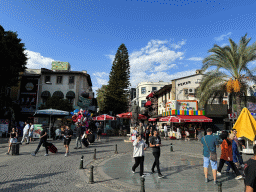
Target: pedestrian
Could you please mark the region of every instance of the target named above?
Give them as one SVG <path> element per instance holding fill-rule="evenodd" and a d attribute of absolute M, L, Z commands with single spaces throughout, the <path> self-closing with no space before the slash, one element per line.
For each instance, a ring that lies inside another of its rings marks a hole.
<path fill-rule="evenodd" d="M 102 131 L 100 126 L 98 126 L 97 131 L 97 140 L 99 140 L 100 142 Z"/>
<path fill-rule="evenodd" d="M 197 135 L 198 141 L 202 141 L 201 140 L 203 136 L 202 131 L 199 127 L 198 133 L 198 137 Z"/>
<path fill-rule="evenodd" d="M 104 131 L 104 126 L 102 122 L 100 122 L 100 128 L 103 133 Z"/>
<path fill-rule="evenodd" d="M 64 146 L 66 149 L 65 157 L 67 157 L 69 153 L 69 145 L 71 141 L 71 136 L 72 138 L 73 133 L 69 126 L 66 126 L 66 128 L 63 134 L 64 138 Z"/>
<path fill-rule="evenodd" d="M 119 137 L 123 135 L 123 126 L 121 124 L 119 132 Z"/>
<path fill-rule="evenodd" d="M 161 143 L 161 139 L 158 135 L 157 130 L 154 130 L 154 134 L 152 138 L 150 140 L 150 147 L 153 148 L 153 155 L 155 159 L 153 165 L 151 169 L 153 175 L 154 171 L 155 173 L 154 169 L 156 165 L 158 173 L 158 178 L 162 178 L 165 177 L 161 174 L 159 165 L 160 151 L 160 147 L 162 146 Z"/>
<path fill-rule="evenodd" d="M 149 137 L 150 133 L 149 126 L 147 126 L 145 133 L 146 144 L 149 146 Z"/>
<path fill-rule="evenodd" d="M 186 127 L 185 132 L 185 141 L 189 141 L 190 139 L 189 138 L 189 134 L 190 136 L 188 129 Z"/>
<path fill-rule="evenodd" d="M 132 168 L 132 172 L 135 173 L 135 169 L 140 165 L 140 175 L 141 177 L 145 177 L 144 172 L 144 150 L 146 150 L 148 146 L 147 145 L 144 141 L 143 139 L 142 141 L 141 135 L 137 135 L 137 139 L 133 142 L 134 149 L 133 154 L 134 160 L 135 158 L 135 163 Z"/>
<path fill-rule="evenodd" d="M 47 132 L 46 127 L 43 127 L 43 130 L 41 131 L 39 139 L 40 139 L 38 146 L 35 152 L 30 154 L 33 156 L 37 156 L 36 155 L 40 148 L 42 144 L 43 144 L 43 145 L 45 148 L 46 152 L 45 156 L 48 156 L 48 152 L 47 141 Z"/>
<path fill-rule="evenodd" d="M 194 130 L 194 137 L 196 141 L 197 139 L 197 137 L 198 131 L 195 125 Z"/>
<path fill-rule="evenodd" d="M 165 135 L 164 139 L 168 139 L 165 137 L 168 137 L 167 130 L 167 125 L 165 123 L 164 128 L 164 135 Z"/>
<path fill-rule="evenodd" d="M 54 139 L 58 140 L 56 139 L 60 140 L 61 135 L 61 131 L 59 127 L 57 127 L 57 129 L 55 131 L 56 138 Z"/>
<path fill-rule="evenodd" d="M 246 191 L 244 192 L 251 192 L 256 191 L 256 145 L 254 145 L 253 148 L 254 156 L 250 159 L 248 161 L 245 166 L 246 167 L 244 171 L 245 175 L 245 181 L 244 179 L 245 187 Z"/>
<path fill-rule="evenodd" d="M 177 131 L 176 138 L 177 140 L 181 139 L 181 134 L 180 129 L 181 128 L 177 127 Z"/>
<path fill-rule="evenodd" d="M 82 129 L 80 123 L 77 128 L 76 137 L 76 147 L 73 149 L 81 149 L 82 147 L 81 137 L 82 135 Z M 79 143 L 79 148 L 78 146 Z"/>
<path fill-rule="evenodd" d="M 208 169 L 210 162 L 211 164 L 212 172 L 214 180 L 214 184 L 217 184 L 217 161 L 216 146 L 218 146 L 218 142 L 214 136 L 212 134 L 212 129 L 210 128 L 208 128 L 206 132 L 207 132 L 207 135 L 202 138 L 201 137 L 201 142 L 203 146 L 204 166 L 203 164 L 204 170 L 205 180 L 206 184 L 209 180 L 208 179 Z M 215 159 L 213 158 L 214 154 L 216 154 L 216 158 Z"/>
<path fill-rule="evenodd" d="M 26 144 L 29 144 L 29 128 L 30 128 L 28 123 L 26 122 L 25 121 L 25 126 L 23 130 L 23 137 L 21 141 L 21 145 L 23 143 L 26 138 L 26 141 L 27 139 Z"/>
<path fill-rule="evenodd" d="M 223 131 L 221 136 L 220 136 L 223 141 L 221 145 L 221 153 L 219 165 L 217 173 L 217 176 L 221 176 L 221 171 L 223 167 L 225 162 L 227 161 L 230 165 L 231 167 L 234 171 L 236 175 L 236 179 L 238 180 L 243 178 L 239 171 L 233 162 L 232 147 L 232 140 L 233 140 L 235 136 L 232 132 L 229 136 L 228 133 L 225 131 Z"/>
<path fill-rule="evenodd" d="M 34 127 L 33 122 L 30 122 L 29 135 L 30 141 L 31 143 L 33 139 L 34 142 L 33 135 Z"/>
<path fill-rule="evenodd" d="M 15 130 L 15 128 L 12 128 L 12 132 L 10 134 L 9 145 L 8 152 L 6 153 L 8 156 L 13 143 L 17 143 L 18 134 Z"/>
<path fill-rule="evenodd" d="M 138 128 L 138 133 L 140 134 L 143 139 L 144 137 L 144 131 L 145 129 L 141 121 Z"/>

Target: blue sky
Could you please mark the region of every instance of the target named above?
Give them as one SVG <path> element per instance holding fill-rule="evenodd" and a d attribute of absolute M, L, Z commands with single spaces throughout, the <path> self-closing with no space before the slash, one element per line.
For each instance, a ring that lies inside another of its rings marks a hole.
<path fill-rule="evenodd" d="M 255 0 L 178 0 L 160 0 L 156 1 L 148 0 L 74 0 L 70 1 L 66 0 L 37 0 L 33 1 L 27 0 L 0 0 L 0 24 L 6 30 L 16 31 L 26 47 L 26 51 L 29 58 L 27 67 L 37 69 L 42 67 L 50 69 L 52 60 L 69 62 L 73 71 L 87 70 L 91 77 L 94 91 L 107 83 L 114 56 L 119 46 L 124 43 L 128 50 L 131 69 L 131 83 L 133 88 L 141 81 L 157 81 L 161 80 L 169 82 L 173 79 L 184 76 L 194 74 L 196 69 L 201 69 L 202 59 L 208 55 L 207 51 L 215 44 L 222 46 L 229 44 L 228 38 L 232 38 L 236 43 L 246 32 L 252 38 L 251 43 L 256 42 L 255 25 L 256 14 L 255 10 L 256 4 Z"/>

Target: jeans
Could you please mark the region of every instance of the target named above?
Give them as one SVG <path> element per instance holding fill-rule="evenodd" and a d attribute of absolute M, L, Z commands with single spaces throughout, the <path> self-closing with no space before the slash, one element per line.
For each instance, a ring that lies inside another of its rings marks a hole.
<path fill-rule="evenodd" d="M 81 138 L 82 137 L 77 137 L 76 140 L 76 146 L 78 149 L 78 143 L 80 147 L 82 147 Z"/>
<path fill-rule="evenodd" d="M 239 171 L 233 162 L 234 161 L 227 161 L 230 165 L 231 167 L 234 171 L 236 175 L 237 176 L 241 175 Z M 226 161 L 224 159 L 220 159 L 219 166 L 217 171 L 220 172 L 221 172 L 222 168 L 223 168 L 224 164 Z"/>
<path fill-rule="evenodd" d="M 154 155 L 155 160 L 152 167 L 152 171 L 154 171 L 155 165 L 157 168 L 158 174 L 161 174 L 159 164 L 160 152 L 153 152 L 153 157 Z"/>
<path fill-rule="evenodd" d="M 244 164 L 242 157 L 239 152 L 237 155 L 238 160 L 240 165 Z M 228 168 L 227 166 L 227 171 L 229 171 L 231 167 L 230 163 L 227 162 Z M 235 161 L 235 163 L 236 163 L 236 162 Z"/>
<path fill-rule="evenodd" d="M 48 149 L 46 145 L 46 141 L 44 140 L 42 141 L 40 141 L 36 150 L 35 153 L 36 154 L 39 150 L 42 144 L 44 145 L 46 152 L 47 155 L 48 153 Z"/>
<path fill-rule="evenodd" d="M 140 156 L 142 157 L 134 157 L 135 161 L 135 163 L 132 168 L 132 172 L 133 170 L 135 173 L 135 169 L 140 165 L 140 176 L 144 175 L 143 174 L 144 164 L 144 156 Z"/>

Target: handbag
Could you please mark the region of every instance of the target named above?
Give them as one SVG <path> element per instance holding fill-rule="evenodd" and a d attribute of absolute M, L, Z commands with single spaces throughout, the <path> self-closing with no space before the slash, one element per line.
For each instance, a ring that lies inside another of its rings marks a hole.
<path fill-rule="evenodd" d="M 210 152 L 210 160 L 215 161 L 217 161 L 217 153 L 215 152 L 211 152 L 206 142 L 205 138 L 204 136 L 204 140 L 208 149 Z"/>

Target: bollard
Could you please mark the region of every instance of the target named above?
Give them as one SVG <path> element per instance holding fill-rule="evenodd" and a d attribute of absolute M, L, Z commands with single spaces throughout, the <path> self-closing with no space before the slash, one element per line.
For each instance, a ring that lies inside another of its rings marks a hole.
<path fill-rule="evenodd" d="M 220 181 L 217 182 L 218 188 L 218 192 L 222 192 L 222 182 Z"/>
<path fill-rule="evenodd" d="M 94 183 L 93 174 L 93 170 L 94 166 L 92 165 L 91 164 L 90 171 L 89 184 L 93 184 Z"/>
<path fill-rule="evenodd" d="M 93 159 L 96 160 L 96 148 L 94 151 L 94 155 Z"/>
<path fill-rule="evenodd" d="M 84 156 L 82 154 L 80 164 L 80 169 L 83 169 L 83 160 Z"/>
<path fill-rule="evenodd" d="M 173 146 L 171 142 L 170 147 L 170 151 L 173 152 Z"/>
<path fill-rule="evenodd" d="M 116 143 L 115 154 L 118 154 L 117 148 L 117 144 Z"/>
<path fill-rule="evenodd" d="M 145 178 L 143 176 L 141 179 L 141 192 L 145 192 Z"/>

